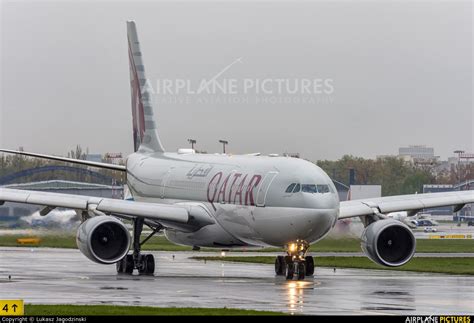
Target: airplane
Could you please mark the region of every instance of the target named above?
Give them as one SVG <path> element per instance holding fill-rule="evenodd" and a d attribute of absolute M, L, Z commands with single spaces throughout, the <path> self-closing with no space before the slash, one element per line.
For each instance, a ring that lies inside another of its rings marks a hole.
<path fill-rule="evenodd" d="M 366 255 L 376 263 L 391 267 L 402 266 L 413 257 L 416 246 L 414 235 L 404 223 L 387 217 L 387 213 L 403 211 L 415 214 L 422 209 L 451 205 L 457 210 L 474 201 L 474 191 L 404 195 L 357 200 L 339 201 L 335 186 L 329 176 L 315 164 L 303 159 L 279 156 L 212 154 L 200 154 L 191 149 L 183 149 L 176 152 L 166 152 L 159 137 L 154 115 L 155 111 L 146 83 L 145 70 L 135 23 L 128 20 L 127 27 L 133 123 L 134 152 L 126 158 L 126 165 L 116 165 L 0 148 L 1 152 L 73 163 L 123 172 L 132 198 L 125 200 L 0 188 L 0 203 L 12 202 L 44 205 L 39 214 L 45 215 L 55 208 L 75 209 L 81 216 L 82 223 L 78 229 L 76 241 L 79 249 L 88 259 L 101 264 L 115 264 L 118 274 L 133 274 L 134 270 L 143 275 L 154 275 L 155 261 L 152 254 L 142 254 L 141 247 L 150 237 L 162 231 L 171 242 L 182 245 L 223 249 L 239 247 L 283 247 L 286 253 L 275 258 L 275 274 L 290 279 L 302 280 L 314 274 L 314 259 L 307 254 L 309 246 L 323 239 L 340 219 L 360 217 L 365 227 L 361 239 L 361 246 Z M 153 231 L 142 241 L 141 236 L 145 225 Z M 133 224 L 132 235 L 122 220 L 131 220 Z"/>

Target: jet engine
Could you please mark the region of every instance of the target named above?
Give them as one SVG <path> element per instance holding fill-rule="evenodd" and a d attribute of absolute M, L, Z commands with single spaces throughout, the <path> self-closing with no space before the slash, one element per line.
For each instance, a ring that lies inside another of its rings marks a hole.
<path fill-rule="evenodd" d="M 121 259 L 127 254 L 130 247 L 130 233 L 123 223 L 118 219 L 111 216 L 95 216 L 82 223 L 78 229 L 76 240 L 77 245 L 80 250 L 86 257 L 95 262 L 103 264 L 111 264 L 115 263 Z"/>
<path fill-rule="evenodd" d="M 382 265 L 392 267 L 402 266 L 412 258 L 415 252 L 416 246 L 416 241 L 414 236 L 410 229 L 406 225 L 399 221 L 392 219 L 385 219 L 376 221 L 367 226 L 364 231 L 361 238 L 361 247 L 369 258 L 375 262 Z"/>

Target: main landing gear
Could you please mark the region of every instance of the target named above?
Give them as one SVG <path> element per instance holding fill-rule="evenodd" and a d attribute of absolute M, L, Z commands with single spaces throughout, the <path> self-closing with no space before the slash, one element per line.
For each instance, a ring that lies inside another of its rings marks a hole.
<path fill-rule="evenodd" d="M 289 243 L 286 247 L 287 256 L 278 256 L 275 261 L 275 271 L 276 275 L 282 276 L 286 276 L 286 280 L 291 280 L 296 276 L 298 280 L 304 280 L 305 276 L 312 276 L 314 273 L 314 259 L 310 256 L 306 256 L 306 254 L 309 244 L 302 240 L 298 240 L 294 243 Z"/>
<path fill-rule="evenodd" d="M 155 262 L 153 254 L 141 254 L 141 246 L 153 236 L 163 228 L 160 225 L 156 226 L 145 222 L 143 218 L 137 218 L 133 220 L 133 254 L 127 254 L 123 259 L 116 263 L 117 273 L 132 274 L 134 269 L 138 270 L 139 274 L 152 275 L 154 274 L 155 266 Z M 148 226 L 153 230 L 151 234 L 140 243 L 140 238 L 143 228 L 144 223 Z"/>

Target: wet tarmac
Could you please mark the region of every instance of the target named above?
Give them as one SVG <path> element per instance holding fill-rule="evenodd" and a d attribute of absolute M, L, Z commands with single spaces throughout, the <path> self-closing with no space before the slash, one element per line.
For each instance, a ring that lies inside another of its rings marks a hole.
<path fill-rule="evenodd" d="M 106 266 L 92 263 L 76 250 L 58 249 L 0 248 L 0 299 L 24 299 L 26 303 L 41 304 L 97 304 L 142 305 L 169 307 L 221 307 L 279 311 L 298 314 L 400 314 L 404 315 L 459 314 L 472 314 L 474 310 L 474 277 L 467 276 L 369 270 L 317 268 L 314 277 L 309 277 L 304 281 L 287 281 L 281 277 L 275 277 L 272 265 L 194 261 L 188 258 L 205 253 L 181 252 L 153 252 L 157 261 L 155 276 L 136 276 L 116 275 L 114 266 Z"/>

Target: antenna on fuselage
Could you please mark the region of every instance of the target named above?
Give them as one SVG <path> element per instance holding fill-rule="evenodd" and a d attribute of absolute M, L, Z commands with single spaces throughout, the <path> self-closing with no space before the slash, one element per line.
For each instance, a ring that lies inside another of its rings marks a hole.
<path fill-rule="evenodd" d="M 195 145 L 197 141 L 194 139 L 188 139 L 188 141 L 191 145 L 191 149 L 195 150 L 194 149 L 194 145 Z"/>
<path fill-rule="evenodd" d="M 223 144 L 223 152 L 225 155 L 226 151 L 226 146 L 228 143 L 228 141 L 224 140 L 218 140 L 220 141 L 218 142 Z"/>

